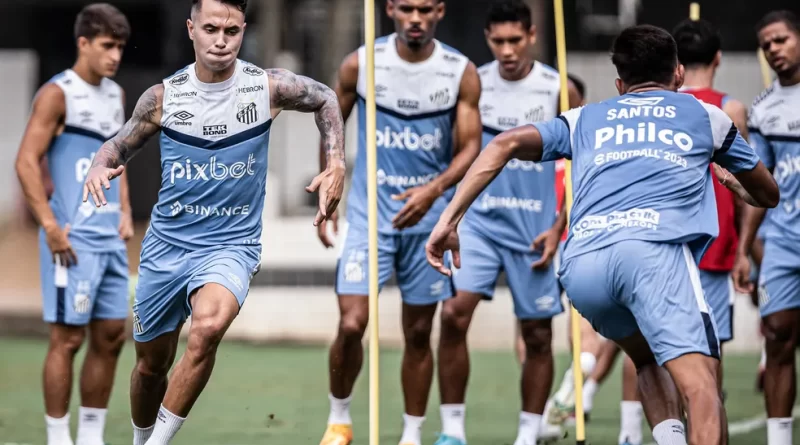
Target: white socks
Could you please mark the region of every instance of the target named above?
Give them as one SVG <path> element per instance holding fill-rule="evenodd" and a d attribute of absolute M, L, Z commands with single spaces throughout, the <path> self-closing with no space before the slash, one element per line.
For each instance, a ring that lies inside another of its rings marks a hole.
<path fill-rule="evenodd" d="M 135 425 L 132 419 L 133 437 L 133 445 L 145 445 L 148 439 L 149 439 L 153 432 L 155 425 L 151 426 L 147 428 L 140 428 Z"/>
<path fill-rule="evenodd" d="M 442 429 L 441 434 L 458 439 L 466 443 L 465 426 L 465 404 L 444 404 L 440 406 L 440 415 L 442 423 Z"/>
<path fill-rule="evenodd" d="M 47 431 L 47 445 L 73 445 L 73 442 L 71 438 L 69 420 L 69 412 L 63 418 L 53 418 L 46 415 L 45 416 Z"/>
<path fill-rule="evenodd" d="M 418 417 L 405 414 L 403 415 L 404 423 L 403 433 L 400 442 L 401 445 L 421 445 L 421 430 L 425 417 Z"/>
<path fill-rule="evenodd" d="M 518 435 L 513 445 L 536 445 L 540 425 L 542 421 L 542 415 L 525 412 L 520 412 Z"/>
<path fill-rule="evenodd" d="M 571 365 L 565 373 L 558 391 L 554 397 L 558 400 L 564 400 L 574 391 L 574 379 L 573 366 Z M 596 357 L 592 354 L 588 352 L 582 352 L 580 356 L 580 365 L 584 379 L 591 375 L 596 365 Z"/>
<path fill-rule="evenodd" d="M 76 441 L 76 445 L 105 445 L 103 438 L 107 409 L 97 408 L 79 407 L 79 421 Z"/>
<path fill-rule="evenodd" d="M 619 439 L 618 443 L 623 443 L 628 442 L 635 445 L 640 445 L 643 441 L 643 432 L 642 428 L 643 418 L 643 407 L 641 402 L 633 401 L 622 401 L 620 410 L 621 414 L 621 422 Z"/>
<path fill-rule="evenodd" d="M 185 419 L 178 416 L 170 412 L 161 404 L 152 434 L 145 444 L 146 445 L 168 445 L 181 427 Z"/>
<path fill-rule="evenodd" d="M 687 445 L 684 427 L 680 421 L 675 419 L 669 419 L 657 424 L 653 430 L 653 437 L 658 445 Z"/>
<path fill-rule="evenodd" d="M 344 399 L 339 399 L 330 394 L 329 393 L 330 406 L 330 410 L 328 422 L 329 425 L 352 425 L 352 420 L 350 414 L 350 404 L 352 399 L 352 395 Z"/>
<path fill-rule="evenodd" d="M 590 378 L 585 381 L 583 389 L 583 406 L 585 412 L 591 412 L 593 405 L 593 400 L 594 396 L 598 389 L 598 383 L 594 379 Z"/>
<path fill-rule="evenodd" d="M 792 430 L 793 418 L 769 418 L 767 421 L 767 445 L 792 445 Z"/>

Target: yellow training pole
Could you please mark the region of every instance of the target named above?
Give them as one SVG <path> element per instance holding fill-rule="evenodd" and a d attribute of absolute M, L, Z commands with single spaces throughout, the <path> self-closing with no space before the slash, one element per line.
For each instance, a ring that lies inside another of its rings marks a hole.
<path fill-rule="evenodd" d="M 571 307 L 571 315 L 573 366 L 575 397 L 576 439 L 576 444 L 581 445 L 585 444 L 585 425 L 583 401 L 583 378 L 580 359 L 581 353 L 580 321 L 582 317 L 573 306 Z M 569 102 L 565 31 L 563 5 L 563 0 L 554 0 L 557 59 L 561 85 L 560 92 L 560 108 L 562 112 L 569 110 Z M 572 203 L 571 161 L 565 159 L 565 185 L 567 218 L 571 209 Z"/>
<path fill-rule="evenodd" d="M 765 57 L 763 50 L 759 48 L 758 53 L 758 58 L 761 70 L 762 77 L 765 88 L 769 88 L 773 82 L 771 69 Z"/>
<path fill-rule="evenodd" d="M 690 19 L 694 21 L 696 21 L 700 19 L 700 7 L 699 3 L 691 3 L 690 6 Z"/>
<path fill-rule="evenodd" d="M 364 0 L 365 39 L 366 59 L 366 132 L 368 212 L 368 236 L 369 248 L 368 252 L 369 308 L 369 420 L 370 445 L 379 445 L 379 356 L 378 283 L 377 188 L 376 117 L 375 86 L 375 5 L 374 0 Z"/>

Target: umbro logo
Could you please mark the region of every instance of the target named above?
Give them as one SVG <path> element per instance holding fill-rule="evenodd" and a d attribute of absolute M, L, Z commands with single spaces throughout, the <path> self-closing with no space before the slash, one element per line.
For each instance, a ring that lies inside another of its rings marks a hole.
<path fill-rule="evenodd" d="M 629 97 L 618 101 L 618 103 L 627 105 L 640 106 L 653 106 L 658 104 L 665 99 L 662 97 Z"/>

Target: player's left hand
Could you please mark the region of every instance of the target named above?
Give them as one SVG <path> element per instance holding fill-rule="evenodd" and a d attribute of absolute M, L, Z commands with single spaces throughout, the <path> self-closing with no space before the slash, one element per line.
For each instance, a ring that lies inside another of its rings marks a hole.
<path fill-rule="evenodd" d="M 440 194 L 434 187 L 429 184 L 408 189 L 398 195 L 393 195 L 392 199 L 398 201 L 406 201 L 404 206 L 393 219 L 392 222 L 394 228 L 400 230 L 414 226 L 424 217 Z"/>
<path fill-rule="evenodd" d="M 737 253 L 731 273 L 735 289 L 738 292 L 746 294 L 751 294 L 754 289 L 754 285 L 751 281 L 750 276 L 751 270 L 751 265 L 749 259 L 745 256 Z"/>
<path fill-rule="evenodd" d="M 317 228 L 331 216 L 332 216 L 337 208 L 343 194 L 345 173 L 345 168 L 343 164 L 341 165 L 331 165 L 313 179 L 310 185 L 305 188 L 308 193 L 319 191 L 319 208 L 313 224 Z"/>
<path fill-rule="evenodd" d="M 441 273 L 447 276 L 452 276 L 452 270 L 447 267 L 444 260 L 444 255 L 448 250 L 452 252 L 453 258 L 453 264 L 456 268 L 460 268 L 461 264 L 460 257 L 460 244 L 456 226 L 447 224 L 440 221 L 435 227 L 425 247 L 426 255 L 429 264 Z"/>
<path fill-rule="evenodd" d="M 552 229 L 550 229 L 538 235 L 531 245 L 531 250 L 541 252 L 541 258 L 531 264 L 531 268 L 538 270 L 547 269 L 550 265 L 551 262 L 557 251 L 560 238 L 560 233 Z"/>
<path fill-rule="evenodd" d="M 87 174 L 83 189 L 82 202 L 87 202 L 89 195 L 91 195 L 97 208 L 107 205 L 107 201 L 104 195 L 103 189 L 109 190 L 111 186 L 110 181 L 123 173 L 125 166 L 121 165 L 115 168 L 110 168 L 98 165 L 90 168 Z"/>
<path fill-rule="evenodd" d="M 122 211 L 120 217 L 120 223 L 118 229 L 120 237 L 123 241 L 127 241 L 133 237 L 134 233 L 134 227 L 133 223 L 132 216 L 129 212 Z"/>

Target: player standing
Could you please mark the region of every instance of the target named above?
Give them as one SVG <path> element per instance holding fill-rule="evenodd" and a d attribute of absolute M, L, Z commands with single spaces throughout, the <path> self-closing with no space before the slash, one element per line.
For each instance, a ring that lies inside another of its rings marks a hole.
<path fill-rule="evenodd" d="M 482 300 L 491 300 L 501 271 L 505 271 L 526 348 L 521 385 L 522 404 L 516 445 L 535 445 L 543 411 L 553 381 L 552 317 L 562 312 L 559 287 L 552 262 L 566 224 L 566 212 L 558 212 L 555 188 L 555 163 L 538 163 L 514 159 L 469 209 L 460 229 L 465 254 L 461 269 L 453 276 L 457 295 L 443 303 L 438 359 L 441 402 L 442 434 L 436 444 L 443 445 L 462 445 L 466 444 L 465 423 L 465 400 L 470 368 L 467 334 L 474 312 Z M 484 146 L 502 131 L 530 123 L 552 119 L 559 113 L 559 73 L 548 66 L 533 60 L 531 56 L 536 33 L 528 6 L 520 0 L 497 0 L 489 7 L 484 35 L 496 60 L 479 69 L 482 91 L 480 104 Z M 572 105 L 580 105 L 579 93 L 572 88 Z"/>
<path fill-rule="evenodd" d="M 570 219 L 570 228 L 559 277 L 576 309 L 604 336 L 618 343 L 632 358 L 638 369 L 640 387 L 646 391 L 643 402 L 658 443 L 685 444 L 675 385 L 688 408 L 690 444 L 726 444 L 726 420 L 717 385 L 718 345 L 712 317 L 702 294 L 696 262 L 718 231 L 709 163 L 715 162 L 734 172 L 736 179 L 722 167 L 715 170 L 739 195 L 754 205 L 775 206 L 780 198 L 775 181 L 723 111 L 676 91 L 682 84 L 683 68 L 678 62 L 676 43 L 666 30 L 644 24 L 626 29 L 617 37 L 612 49 L 612 58 L 620 77 L 616 82 L 621 97 L 575 109 L 549 121 L 510 130 L 496 137 L 473 164 L 434 230 L 426 247 L 429 263 L 443 274 L 452 274 L 442 256 L 451 249 L 455 267 L 461 266 L 457 227 L 472 202 L 512 158 L 537 161 L 572 158 L 575 200 Z"/>
<path fill-rule="evenodd" d="M 396 272 L 402 298 L 402 326 L 405 342 L 402 366 L 402 384 L 405 404 L 404 429 L 400 443 L 404 445 L 420 445 L 422 426 L 433 376 L 433 356 L 430 344 L 431 329 L 438 302 L 453 296 L 451 282 L 428 267 L 424 255 L 424 245 L 437 219 L 453 194 L 453 187 L 462 177 L 480 150 L 480 80 L 475 67 L 465 56 L 434 38 L 437 25 L 445 15 L 444 0 L 388 0 L 385 12 L 395 23 L 395 33 L 377 40 L 375 52 L 377 119 L 379 270 L 379 288 Z M 327 429 L 321 441 L 322 445 L 346 445 L 352 441 L 352 422 L 349 411 L 352 390 L 363 363 L 362 338 L 368 323 L 368 261 L 365 107 L 366 86 L 365 51 L 363 47 L 345 58 L 339 70 L 336 90 L 343 114 L 347 119 L 357 101 L 359 105 L 359 146 L 347 208 L 348 229 L 337 265 L 336 291 L 341 315 L 336 338 L 330 349 L 329 361 L 331 406 Z M 318 231 L 324 245 L 333 246 L 324 225 Z"/>
<path fill-rule="evenodd" d="M 69 409 L 73 379 L 73 359 L 88 334 L 88 348 L 80 379 L 81 403 L 76 441 L 78 445 L 102 445 L 106 414 L 118 358 L 124 343 L 124 329 L 128 311 L 128 262 L 125 241 L 134 235 L 126 176 L 107 191 L 108 205 L 100 210 L 81 202 L 81 189 L 94 155 L 105 141 L 116 133 L 124 122 L 124 91 L 110 78 L 116 75 L 130 31 L 128 20 L 117 8 L 103 2 L 87 5 L 78 15 L 74 26 L 78 57 L 73 67 L 55 76 L 38 91 L 16 161 L 16 170 L 28 204 L 41 228 L 39 241 L 44 317 L 50 328 L 49 350 L 45 359 L 43 381 L 48 445 L 71 445 Z M 48 200 L 41 167 L 44 157 L 54 186 L 53 199 Z"/>
<path fill-rule="evenodd" d="M 214 365 L 217 347 L 245 300 L 251 279 L 260 266 L 262 215 L 265 197 L 268 142 L 272 121 L 283 110 L 313 112 L 327 152 L 329 168 L 316 177 L 307 190 L 320 192 L 316 226 L 335 210 L 342 193 L 345 167 L 343 124 L 335 94 L 326 86 L 284 70 L 263 70 L 237 58 L 244 35 L 247 0 L 194 0 L 187 28 L 195 49 L 196 61 L 143 93 L 132 118 L 113 139 L 105 144 L 95 158 L 84 187 L 84 201 L 89 193 L 98 207 L 106 204 L 104 191 L 148 138 L 161 130 L 162 185 L 143 244 L 134 311 L 134 331 L 137 359 L 131 378 L 131 406 L 135 445 L 166 445 L 173 439 L 208 381 Z M 167 382 L 167 375 L 176 354 L 179 333 L 188 315 L 192 316 L 186 350 Z"/>
<path fill-rule="evenodd" d="M 768 419 L 767 424 L 768 445 L 788 445 L 792 443 L 792 411 L 796 396 L 795 352 L 800 335 L 800 240 L 800 171 L 797 167 L 800 163 L 800 118 L 796 112 L 800 107 L 800 22 L 794 13 L 787 11 L 775 11 L 767 14 L 757 25 L 758 40 L 769 64 L 778 77 L 775 83 L 762 93 L 753 103 L 749 121 L 751 140 L 767 167 L 774 170 L 774 176 L 781 191 L 781 203 L 769 213 L 758 286 L 759 303 L 766 343 L 766 365 L 764 379 L 764 392 Z M 751 292 L 753 285 L 749 282 L 751 246 L 765 214 L 764 209 L 746 208 L 734 273 L 737 288 L 743 292 Z"/>

